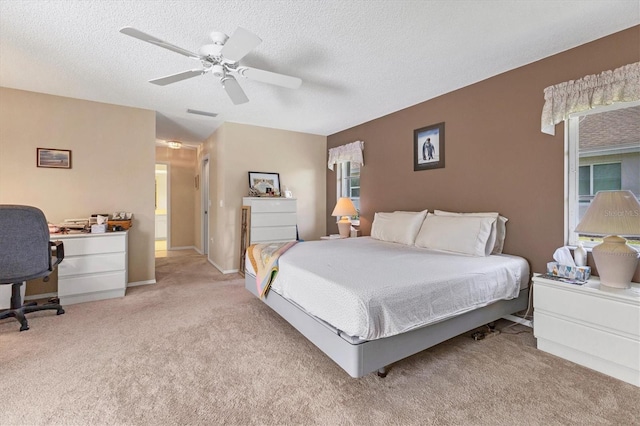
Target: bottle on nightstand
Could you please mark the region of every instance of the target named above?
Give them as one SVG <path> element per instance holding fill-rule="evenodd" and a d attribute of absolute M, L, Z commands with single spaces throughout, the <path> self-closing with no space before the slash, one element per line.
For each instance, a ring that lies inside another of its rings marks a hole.
<path fill-rule="evenodd" d="M 587 254 L 582 242 L 579 242 L 577 247 L 574 250 L 574 257 L 575 265 L 579 267 L 582 266 L 586 266 Z"/>

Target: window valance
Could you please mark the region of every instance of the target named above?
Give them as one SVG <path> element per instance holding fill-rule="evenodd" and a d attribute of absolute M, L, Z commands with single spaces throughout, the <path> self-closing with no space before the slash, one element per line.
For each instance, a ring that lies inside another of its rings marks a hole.
<path fill-rule="evenodd" d="M 364 165 L 363 156 L 364 142 L 362 141 L 353 142 L 333 148 L 329 148 L 329 152 L 328 167 L 330 170 L 334 170 L 334 163 L 352 162 L 360 165 Z"/>
<path fill-rule="evenodd" d="M 612 71 L 610 70 L 597 74 L 586 76 L 580 79 L 561 83 L 545 88 L 544 93 L 545 102 L 542 113 L 541 126 L 541 132 L 551 135 L 555 135 L 555 125 L 565 119 L 572 113 L 588 110 L 597 106 L 609 105 L 618 102 L 630 102 L 640 100 L 640 61 L 616 69 Z"/>

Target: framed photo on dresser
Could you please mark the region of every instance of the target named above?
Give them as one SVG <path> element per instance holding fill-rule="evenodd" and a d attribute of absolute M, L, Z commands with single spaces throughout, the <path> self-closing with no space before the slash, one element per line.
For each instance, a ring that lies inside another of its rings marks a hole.
<path fill-rule="evenodd" d="M 256 172 L 250 171 L 248 172 L 249 178 L 249 187 L 257 191 L 260 196 L 280 196 L 280 186 L 279 173 Z"/>

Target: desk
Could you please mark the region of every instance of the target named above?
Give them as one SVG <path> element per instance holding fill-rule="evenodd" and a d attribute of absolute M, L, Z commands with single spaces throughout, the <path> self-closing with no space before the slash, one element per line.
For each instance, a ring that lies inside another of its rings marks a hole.
<path fill-rule="evenodd" d="M 128 249 L 128 231 L 110 232 L 99 234 L 51 234 L 51 241 L 59 240 L 64 243 L 65 258 L 58 266 L 58 296 L 62 305 L 119 297 L 124 297 L 128 280 L 128 267 L 127 263 Z"/>

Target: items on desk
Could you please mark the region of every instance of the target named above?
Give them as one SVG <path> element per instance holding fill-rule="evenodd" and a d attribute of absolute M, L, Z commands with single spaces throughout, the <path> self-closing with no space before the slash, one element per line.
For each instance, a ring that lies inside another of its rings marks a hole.
<path fill-rule="evenodd" d="M 50 233 L 61 233 L 65 234 L 74 233 L 100 233 L 121 231 L 128 230 L 132 225 L 132 221 L 133 213 L 129 212 L 117 212 L 111 215 L 105 213 L 99 214 L 93 214 L 87 219 L 65 219 L 61 224 L 49 224 L 49 229 Z"/>

